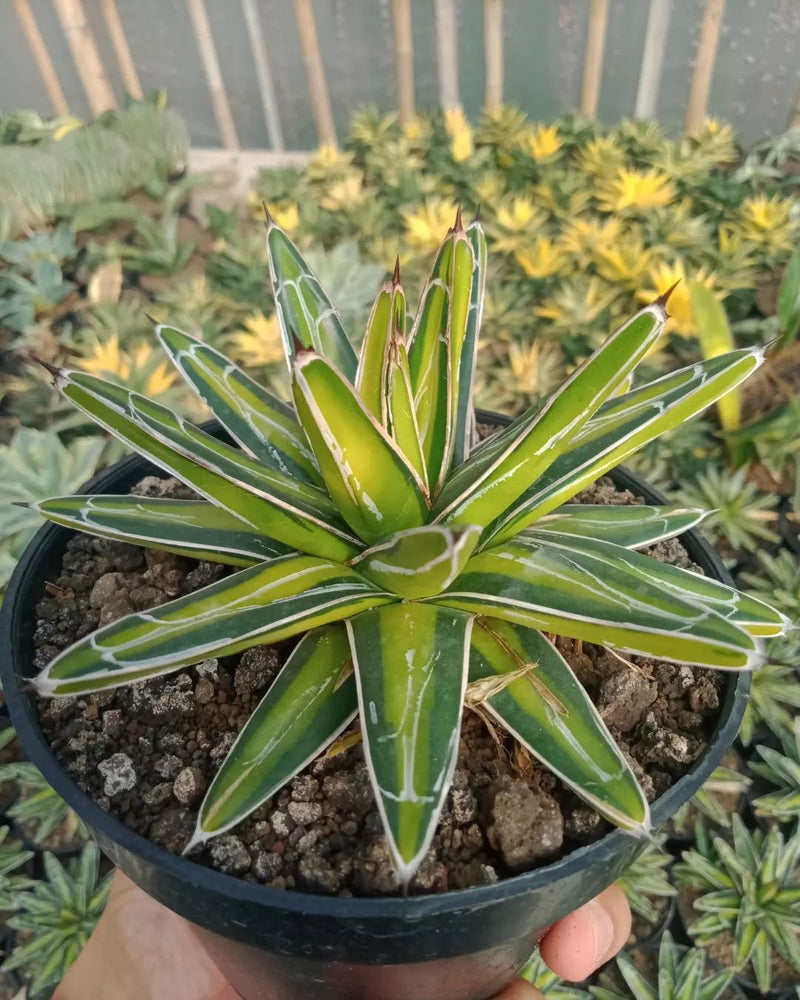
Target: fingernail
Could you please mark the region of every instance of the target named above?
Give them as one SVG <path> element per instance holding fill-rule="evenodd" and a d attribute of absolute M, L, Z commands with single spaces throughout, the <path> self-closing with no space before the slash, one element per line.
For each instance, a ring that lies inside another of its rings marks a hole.
<path fill-rule="evenodd" d="M 614 936 L 614 925 L 609 913 L 603 905 L 595 901 L 591 901 L 587 906 L 591 911 L 594 934 L 594 958 L 596 965 L 603 963 L 607 957 L 612 947 Z"/>

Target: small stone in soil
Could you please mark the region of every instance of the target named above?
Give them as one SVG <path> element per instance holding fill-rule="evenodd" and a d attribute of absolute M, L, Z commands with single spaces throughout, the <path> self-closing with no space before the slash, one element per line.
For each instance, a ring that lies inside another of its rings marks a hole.
<path fill-rule="evenodd" d="M 225 874 L 242 875 L 251 868 L 251 858 L 243 843 L 237 836 L 228 834 L 216 838 L 209 842 L 208 851 L 216 867 Z"/>
<path fill-rule="evenodd" d="M 126 754 L 119 752 L 98 764 L 98 770 L 104 778 L 104 794 L 111 797 L 123 791 L 129 791 L 135 787 L 137 778 L 131 758 Z"/>
<path fill-rule="evenodd" d="M 556 800 L 540 789 L 527 785 L 524 781 L 508 778 L 499 781 L 494 790 L 491 808 L 492 824 L 488 831 L 489 840 L 500 852 L 505 862 L 511 870 L 524 870 L 540 858 L 554 855 L 563 844 L 564 824 L 561 810 Z"/>
<path fill-rule="evenodd" d="M 205 790 L 206 786 L 205 778 L 199 769 L 191 767 L 186 767 L 179 771 L 175 778 L 172 789 L 175 798 L 184 805 L 192 805 L 201 797 Z"/>

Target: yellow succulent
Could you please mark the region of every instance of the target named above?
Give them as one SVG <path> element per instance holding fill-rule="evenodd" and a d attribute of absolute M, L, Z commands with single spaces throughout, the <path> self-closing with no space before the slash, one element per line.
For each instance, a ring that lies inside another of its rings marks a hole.
<path fill-rule="evenodd" d="M 717 163 L 734 163 L 738 161 L 739 155 L 736 145 L 736 134 L 733 126 L 713 117 L 706 117 L 700 132 L 695 138 L 696 144 L 706 152 Z"/>
<path fill-rule="evenodd" d="M 480 179 L 475 185 L 475 193 L 479 202 L 486 205 L 494 205 L 506 194 L 506 187 L 504 176 L 498 173 L 489 173 Z"/>
<path fill-rule="evenodd" d="M 589 329 L 603 312 L 613 301 L 618 291 L 595 276 L 587 279 L 581 276 L 576 279 L 568 279 L 562 282 L 551 296 L 545 298 L 535 310 L 537 316 L 550 320 L 555 327 L 571 331 Z"/>
<path fill-rule="evenodd" d="M 594 258 L 600 253 L 613 247 L 621 237 L 622 229 L 622 221 L 614 217 L 603 219 L 589 215 L 577 217 L 566 225 L 560 237 L 560 246 L 567 253 L 584 262 Z"/>
<path fill-rule="evenodd" d="M 518 250 L 515 254 L 515 259 L 528 277 L 535 278 L 545 278 L 558 272 L 566 263 L 566 257 L 553 240 L 548 237 L 539 237 L 528 250 Z"/>
<path fill-rule="evenodd" d="M 451 155 L 456 162 L 463 162 L 469 158 L 473 151 L 473 142 L 472 131 L 461 107 L 444 110 L 445 127 L 448 134 L 451 138 Z"/>
<path fill-rule="evenodd" d="M 592 198 L 592 188 L 582 185 L 583 178 L 573 173 L 564 172 L 561 176 L 554 178 L 552 183 L 542 181 L 535 185 L 532 191 L 535 202 L 557 217 L 566 220 L 570 220 L 582 213 L 590 203 Z"/>
<path fill-rule="evenodd" d="M 609 135 L 590 140 L 577 154 L 577 164 L 580 171 L 600 177 L 610 177 L 617 173 L 625 162 L 625 152 L 619 145 L 614 136 Z"/>
<path fill-rule="evenodd" d="M 792 238 L 796 227 L 791 218 L 792 200 L 775 195 L 768 198 L 764 193 L 744 199 L 739 208 L 739 226 L 743 236 L 755 243 L 776 251 L 791 249 L 793 242 Z"/>
<path fill-rule="evenodd" d="M 635 289 L 649 272 L 653 256 L 653 250 L 645 247 L 640 239 L 636 238 L 621 242 L 614 246 L 601 249 L 597 254 L 596 265 L 599 276 L 612 283 L 617 283 Z"/>
<path fill-rule="evenodd" d="M 564 373 L 562 351 L 557 343 L 537 339 L 527 345 L 514 342 L 510 343 L 508 349 L 508 366 L 513 379 L 513 387 L 515 391 L 529 397 L 539 397 L 548 393 L 562 381 Z"/>
<path fill-rule="evenodd" d="M 331 211 L 342 211 L 361 204 L 365 201 L 367 195 L 363 185 L 363 173 L 359 171 L 352 171 L 344 179 L 334 182 L 320 198 L 319 203 L 322 208 Z"/>
<path fill-rule="evenodd" d="M 691 304 L 690 288 L 693 281 L 702 284 L 709 288 L 715 288 L 717 284 L 716 275 L 708 273 L 704 268 L 688 272 L 683 261 L 678 259 L 670 263 L 662 261 L 653 266 L 649 273 L 650 286 L 639 291 L 638 298 L 644 302 L 650 302 L 673 287 L 667 306 L 669 317 L 665 330 L 684 337 L 695 335 L 696 327 Z"/>
<path fill-rule="evenodd" d="M 518 234 L 527 234 L 534 228 L 539 226 L 543 220 L 543 214 L 527 195 L 516 195 L 508 199 L 497 211 L 496 220 L 499 227 L 509 233 Z M 503 240 L 498 240 L 496 244 L 499 249 L 504 249 L 499 245 Z"/>
<path fill-rule="evenodd" d="M 177 372 L 164 360 L 159 360 L 153 345 L 142 341 L 131 349 L 121 349 L 118 335 L 114 334 L 105 339 L 97 339 L 80 361 L 81 368 L 88 373 L 120 382 L 152 398 L 159 396 L 176 383 Z"/>
<path fill-rule="evenodd" d="M 614 213 L 629 210 L 642 210 L 670 204 L 676 196 L 675 187 L 667 175 L 656 170 L 638 170 L 621 167 L 615 176 L 602 184 L 598 192 L 598 202 L 603 210 Z"/>
<path fill-rule="evenodd" d="M 232 355 L 247 366 L 260 367 L 268 366 L 280 362 L 284 357 L 284 349 L 277 317 L 267 317 L 260 311 L 245 318 L 242 329 L 231 337 Z"/>
<path fill-rule="evenodd" d="M 408 243 L 421 251 L 435 251 L 441 243 L 441 233 L 453 225 L 457 209 L 454 202 L 448 199 L 437 197 L 428 199 L 415 209 L 406 209 L 402 210 Z"/>
<path fill-rule="evenodd" d="M 285 230 L 288 234 L 292 234 L 299 228 L 299 212 L 298 205 L 292 201 L 283 201 L 275 203 L 268 203 L 267 208 L 278 226 Z"/>
<path fill-rule="evenodd" d="M 556 125 L 547 126 L 539 124 L 532 127 L 523 134 L 521 141 L 523 149 L 535 160 L 539 162 L 549 162 L 556 158 L 560 152 L 563 144 Z"/>

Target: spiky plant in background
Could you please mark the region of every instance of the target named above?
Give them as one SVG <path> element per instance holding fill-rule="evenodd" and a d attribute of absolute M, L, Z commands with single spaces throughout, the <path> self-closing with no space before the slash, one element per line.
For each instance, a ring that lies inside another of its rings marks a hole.
<path fill-rule="evenodd" d="M 711 467 L 697 476 L 696 480 L 676 492 L 676 498 L 688 506 L 698 506 L 711 512 L 703 524 L 704 529 L 714 541 L 724 540 L 732 550 L 754 550 L 765 541 L 774 542 L 779 539 L 774 529 L 777 523 L 777 516 L 774 509 L 775 497 L 762 493 L 746 479 L 746 470 L 742 469 L 732 472 L 715 467 Z"/>
<path fill-rule="evenodd" d="M 521 977 L 528 981 L 550 1000 L 590 1000 L 591 996 L 588 992 L 579 987 L 565 982 L 547 967 L 538 950 L 537 950 L 519 973 Z"/>
<path fill-rule="evenodd" d="M 0 782 L 14 782 L 19 788 L 19 797 L 7 810 L 6 815 L 15 822 L 16 829 L 21 831 L 28 842 L 48 846 L 47 841 L 56 830 L 59 834 L 59 847 L 67 847 L 86 839 L 89 830 L 46 781 L 34 764 L 27 761 L 20 761 L 0 765 Z"/>
<path fill-rule="evenodd" d="M 740 731 L 739 738 L 744 745 L 748 746 L 766 729 L 777 735 L 791 729 L 795 710 L 800 708 L 800 684 L 795 667 L 780 663 L 767 663 L 754 673 L 748 702 Z"/>
<path fill-rule="evenodd" d="M 641 916 L 651 924 L 657 923 L 665 915 L 655 906 L 654 899 L 668 899 L 676 896 L 676 891 L 669 881 L 668 869 L 671 861 L 671 856 L 664 848 L 667 838 L 664 834 L 654 839 L 634 861 L 618 881 L 626 896 L 633 912 Z"/>
<path fill-rule="evenodd" d="M 16 897 L 20 890 L 29 886 L 31 882 L 29 877 L 19 872 L 33 857 L 33 852 L 24 848 L 17 840 L 9 839 L 10 829 L 7 825 L 0 828 L 0 913 L 6 913 L 17 908 Z"/>
<path fill-rule="evenodd" d="M 770 786 L 771 790 L 753 800 L 753 805 L 758 815 L 773 820 L 786 823 L 800 819 L 800 717 L 796 717 L 790 730 L 780 732 L 783 753 L 769 746 L 758 746 L 756 749 L 761 759 L 750 763 L 751 770 Z"/>
<path fill-rule="evenodd" d="M 750 780 L 746 775 L 731 767 L 719 766 L 694 796 L 677 810 L 670 821 L 670 826 L 676 833 L 691 834 L 698 814 L 707 822 L 716 827 L 729 828 L 731 820 L 732 810 L 735 810 L 750 784 Z M 737 757 L 735 751 L 731 751 L 727 756 Z"/>
<path fill-rule="evenodd" d="M 772 987 L 773 952 L 777 954 L 795 970 L 800 973 L 800 880 L 797 867 L 800 856 L 800 829 L 787 839 L 775 827 L 765 834 L 762 830 L 749 831 L 738 815 L 732 818 L 732 838 L 715 837 L 712 841 L 701 823 L 696 826 L 696 847 L 683 853 L 683 861 L 674 867 L 678 884 L 697 894 L 693 906 L 698 918 L 687 930 L 697 944 L 706 945 L 725 935 L 731 939 L 731 960 L 736 969 L 746 972 L 750 966 L 760 991 L 767 993 Z"/>
<path fill-rule="evenodd" d="M 156 331 L 169 356 L 242 447 L 237 449 L 199 430 L 159 404 L 84 372 L 55 370 L 54 385 L 84 413 L 199 492 L 205 500 L 171 501 L 98 496 L 50 498 L 34 506 L 44 516 L 71 527 L 246 568 L 183 599 L 114 622 L 61 653 L 36 679 L 37 690 L 50 697 L 94 691 L 164 674 L 196 660 L 306 633 L 240 735 L 206 794 L 191 847 L 234 826 L 322 751 L 358 713 L 370 776 L 399 879 L 407 885 L 430 844 L 455 765 L 463 704 L 479 704 L 597 810 L 621 827 L 636 831 L 649 828 L 648 804 L 628 764 L 572 671 L 540 629 L 641 654 L 728 669 L 749 669 L 761 663 L 761 637 L 781 633 L 785 619 L 763 602 L 635 551 L 696 524 L 703 512 L 678 508 L 584 507 L 563 503 L 654 436 L 697 413 L 747 377 L 763 359 L 759 348 L 736 351 L 616 395 L 658 338 L 668 317 L 661 299 L 643 310 L 607 340 L 539 412 L 529 411 L 483 446 L 473 446 L 472 384 L 485 270 L 485 244 L 479 223 L 463 228 L 459 214 L 438 253 L 409 334 L 399 271 L 380 288 L 358 359 L 331 304 L 299 252 L 272 219 L 266 224 L 269 262 L 296 410 L 279 402 L 212 348 L 169 326 Z"/>
<path fill-rule="evenodd" d="M 733 979 L 733 970 L 707 971 L 707 955 L 700 949 L 689 949 L 685 952 L 676 945 L 670 933 L 665 931 L 662 939 L 653 975 L 648 975 L 639 969 L 630 956 L 624 953 L 618 956 L 616 964 L 629 992 L 624 995 L 599 985 L 592 987 L 590 992 L 599 1000 L 693 1000 L 720 1000 Z"/>
<path fill-rule="evenodd" d="M 99 879 L 100 854 L 93 842 L 84 847 L 80 858 L 64 866 L 50 853 L 44 855 L 45 880 L 32 882 L 28 890 L 17 892 L 13 898 L 18 912 L 7 922 L 18 933 L 18 944 L 2 966 L 4 971 L 23 971 L 29 980 L 30 997 L 35 997 L 48 993 L 59 982 L 85 945 L 105 907 L 110 887 L 110 875 Z"/>

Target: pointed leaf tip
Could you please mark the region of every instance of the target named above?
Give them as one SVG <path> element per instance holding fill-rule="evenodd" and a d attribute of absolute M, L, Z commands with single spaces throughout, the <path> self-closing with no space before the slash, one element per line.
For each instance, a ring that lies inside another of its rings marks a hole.
<path fill-rule="evenodd" d="M 658 305 L 666 310 L 666 307 L 670 297 L 681 280 L 679 278 L 672 286 L 654 300 L 654 305 Z"/>
<path fill-rule="evenodd" d="M 53 377 L 54 383 L 53 381 L 54 386 L 59 378 L 64 370 L 37 356 L 32 353 L 28 353 L 27 360 L 39 366 L 49 373 Z"/>
<path fill-rule="evenodd" d="M 266 201 L 262 200 L 261 203 L 265 218 L 264 221 L 265 226 L 268 230 L 277 226 L 277 224 L 275 221 L 268 208 Z"/>
<path fill-rule="evenodd" d="M 400 268 L 400 264 L 399 253 L 396 257 L 396 259 L 392 276 L 392 284 L 396 287 L 401 284 Z"/>
<path fill-rule="evenodd" d="M 454 232 L 463 232 L 462 209 L 460 205 L 457 208 L 457 212 L 455 221 L 453 229 Z"/>
<path fill-rule="evenodd" d="M 478 203 L 475 212 L 473 220 L 473 224 L 479 224 L 482 220 L 482 203 Z"/>

